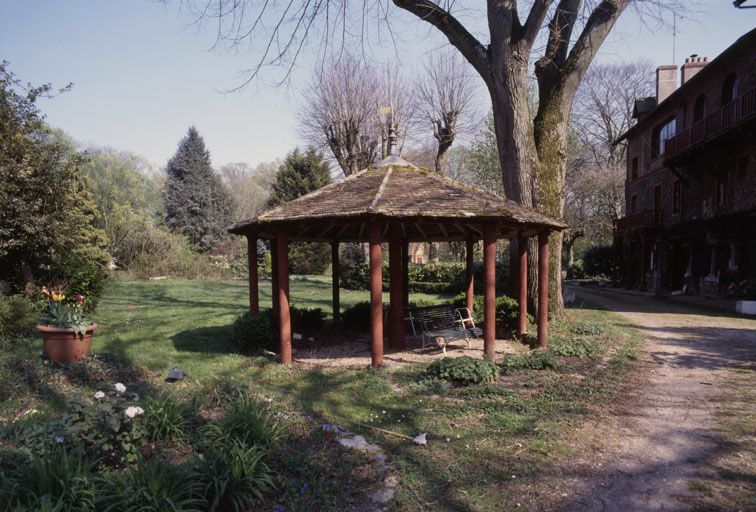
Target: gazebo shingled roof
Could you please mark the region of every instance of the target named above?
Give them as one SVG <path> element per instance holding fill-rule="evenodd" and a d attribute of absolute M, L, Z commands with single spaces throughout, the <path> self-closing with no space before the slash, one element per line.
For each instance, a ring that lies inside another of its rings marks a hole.
<path fill-rule="evenodd" d="M 258 238 L 271 239 L 272 267 L 271 278 L 273 311 L 278 324 L 281 362 L 292 363 L 292 329 L 289 305 L 288 241 L 329 241 L 332 249 L 332 299 L 334 324 L 338 324 L 340 313 L 339 284 L 339 241 L 368 242 L 370 281 L 371 364 L 379 367 L 383 361 L 382 242 L 389 243 L 390 302 L 388 323 L 390 348 L 401 351 L 405 346 L 405 308 L 409 305 L 408 284 L 408 245 L 410 241 L 466 241 L 466 306 L 472 312 L 474 288 L 474 243 L 483 241 L 484 293 L 484 353 L 491 359 L 495 357 L 496 238 L 517 238 L 519 275 L 518 286 L 519 312 L 518 332 L 523 335 L 527 330 L 527 288 L 528 237 L 538 237 L 538 344 L 545 348 L 547 342 L 549 233 L 567 228 L 567 224 L 514 202 L 413 166 L 397 155 L 391 154 L 375 166 L 267 211 L 253 219 L 233 226 L 229 232 L 248 237 L 250 312 L 259 312 L 257 245 Z"/>
<path fill-rule="evenodd" d="M 458 240 L 481 236 L 479 225 L 481 221 L 498 221 L 502 237 L 512 236 L 515 231 L 563 230 L 568 226 L 563 221 L 557 220 L 510 200 L 498 197 L 483 190 L 460 183 L 431 171 L 417 168 L 401 161 L 404 165 L 393 164 L 380 167 L 372 167 L 284 204 L 266 211 L 252 220 L 241 222 L 230 229 L 231 233 L 243 235 L 253 232 L 264 238 L 273 237 L 274 227 L 289 223 L 289 239 L 294 240 L 367 240 L 367 232 L 364 225 L 369 219 L 379 219 L 385 222 L 402 222 L 403 237 L 411 241 Z"/>

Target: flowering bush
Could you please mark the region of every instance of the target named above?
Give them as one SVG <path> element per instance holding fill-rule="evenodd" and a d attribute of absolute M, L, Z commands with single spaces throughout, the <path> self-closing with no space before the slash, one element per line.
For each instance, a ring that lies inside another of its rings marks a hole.
<path fill-rule="evenodd" d="M 83 336 L 91 323 L 84 310 L 84 305 L 86 298 L 80 294 L 75 295 L 72 301 L 65 302 L 66 296 L 61 286 L 49 289 L 43 286 L 42 292 L 42 296 L 47 301 L 47 305 L 43 314 L 37 321 L 42 325 L 51 327 L 68 328 L 73 329 L 75 333 Z"/>
<path fill-rule="evenodd" d="M 88 453 L 101 457 L 104 462 L 117 463 L 130 463 L 136 461 L 139 455 L 139 447 L 145 442 L 145 434 L 142 422 L 143 408 L 135 404 L 140 400 L 136 393 L 127 394 L 127 387 L 121 383 L 116 383 L 112 390 L 95 392 L 92 402 L 79 397 L 74 398 L 70 403 L 65 430 L 56 436 L 55 442 L 77 445 Z"/>

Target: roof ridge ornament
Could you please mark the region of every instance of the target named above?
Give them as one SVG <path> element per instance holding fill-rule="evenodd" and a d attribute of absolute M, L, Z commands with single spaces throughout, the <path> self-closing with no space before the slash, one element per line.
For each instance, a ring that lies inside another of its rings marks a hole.
<path fill-rule="evenodd" d="M 397 148 L 397 143 L 398 139 L 396 125 L 395 123 L 389 121 L 388 125 L 387 144 L 386 157 L 384 158 L 374 165 L 374 167 L 379 168 L 391 166 L 404 166 L 416 169 L 418 168 L 401 157 Z"/>

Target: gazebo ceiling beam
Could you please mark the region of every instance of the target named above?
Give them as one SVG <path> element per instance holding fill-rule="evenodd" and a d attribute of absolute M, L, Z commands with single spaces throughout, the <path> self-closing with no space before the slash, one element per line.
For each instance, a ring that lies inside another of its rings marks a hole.
<path fill-rule="evenodd" d="M 443 224 L 439 224 L 438 226 L 442 232 L 444 236 L 448 238 L 449 236 L 448 232 L 444 226 Z"/>
<path fill-rule="evenodd" d="M 364 238 L 363 236 L 365 225 L 365 224 L 363 221 L 360 225 L 358 236 L 357 238 L 361 240 Z"/>
<path fill-rule="evenodd" d="M 423 229 L 418 222 L 414 222 L 414 225 L 416 228 L 424 238 L 429 238 L 427 234 Z"/>

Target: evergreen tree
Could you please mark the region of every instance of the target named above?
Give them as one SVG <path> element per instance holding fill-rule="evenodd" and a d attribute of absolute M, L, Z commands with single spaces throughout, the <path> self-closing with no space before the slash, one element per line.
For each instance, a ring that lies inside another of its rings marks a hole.
<path fill-rule="evenodd" d="M 5 281 L 15 290 L 32 290 L 35 285 L 65 283 L 70 294 L 81 293 L 91 297 L 90 306 L 101 290 L 109 257 L 105 249 L 108 240 L 103 230 L 98 227 L 99 215 L 86 179 L 82 172 L 83 159 L 65 138 L 48 127 L 36 105 L 37 98 L 51 95 L 51 86 L 23 86 L 2 62 L 0 66 L 0 281 Z"/>
<path fill-rule="evenodd" d="M 185 235 L 198 250 L 207 251 L 217 247 L 227 236 L 227 230 L 233 221 L 235 206 L 234 200 L 217 174 L 211 168 L 209 151 L 206 149 L 204 141 L 195 127 L 191 127 L 186 135 L 180 142 L 176 153 L 169 161 L 166 169 L 167 180 L 164 192 L 166 219 L 166 223 L 172 231 Z"/>
<path fill-rule="evenodd" d="M 271 191 L 268 206 L 274 207 L 306 194 L 331 183 L 331 178 L 329 166 L 322 156 L 310 147 L 304 154 L 298 148 L 289 153 L 280 167 Z M 289 263 L 291 272 L 301 274 L 316 274 L 323 273 L 328 266 L 330 258 L 330 249 L 326 243 L 292 243 L 289 250 Z"/>

